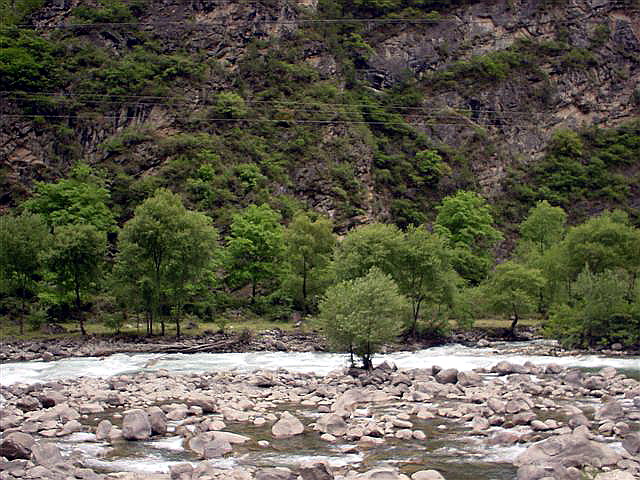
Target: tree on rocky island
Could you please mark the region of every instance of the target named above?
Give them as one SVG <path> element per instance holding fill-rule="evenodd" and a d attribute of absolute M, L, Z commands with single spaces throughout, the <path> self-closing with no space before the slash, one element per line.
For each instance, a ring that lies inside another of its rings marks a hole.
<path fill-rule="evenodd" d="M 217 248 L 217 233 L 209 218 L 203 214 L 187 210 L 179 196 L 165 189 L 159 189 L 136 209 L 134 217 L 124 225 L 119 241 L 119 251 L 116 261 L 116 271 L 120 277 L 120 281 L 130 284 L 132 292 L 138 292 L 145 299 L 134 306 L 143 306 L 148 313 L 147 334 L 153 334 L 153 321 L 157 319 L 161 320 L 161 333 L 165 335 L 165 322 L 161 312 L 163 304 L 169 309 L 173 308 L 177 334 L 180 334 L 180 313 L 188 294 L 189 285 L 197 282 L 211 265 Z"/>
<path fill-rule="evenodd" d="M 365 276 L 341 282 L 329 288 L 319 306 L 319 316 L 325 327 L 325 333 L 334 348 L 348 350 L 351 354 L 351 360 L 353 365 L 353 354 L 359 355 L 365 369 L 371 369 L 373 356 L 385 342 L 390 341 L 400 334 L 404 317 L 406 316 L 409 307 L 406 299 L 400 292 L 392 278 L 374 267 Z"/>

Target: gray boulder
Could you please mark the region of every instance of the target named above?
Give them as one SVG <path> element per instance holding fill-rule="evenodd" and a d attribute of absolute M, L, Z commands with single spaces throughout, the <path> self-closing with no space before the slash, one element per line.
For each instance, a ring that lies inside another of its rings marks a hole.
<path fill-rule="evenodd" d="M 625 436 L 622 442 L 622 446 L 632 455 L 636 456 L 640 456 L 640 432 L 636 431 Z"/>
<path fill-rule="evenodd" d="M 299 468 L 299 476 L 304 480 L 333 480 L 334 477 L 330 469 L 326 463 L 320 462 L 311 462 L 307 463 L 303 463 Z"/>
<path fill-rule="evenodd" d="M 148 417 L 151 428 L 152 434 L 163 435 L 167 432 L 167 420 L 166 416 L 160 407 L 156 406 L 148 408 Z"/>
<path fill-rule="evenodd" d="M 347 429 L 347 425 L 343 418 L 336 414 L 330 413 L 324 415 L 317 420 L 316 426 L 318 430 L 324 433 L 328 433 L 335 436 L 342 436 L 346 433 Z"/>
<path fill-rule="evenodd" d="M 32 446 L 31 455 L 31 460 L 37 465 L 41 465 L 48 466 L 63 462 L 63 459 L 57 446 L 51 443 L 41 444 L 36 444 Z"/>
<path fill-rule="evenodd" d="M 203 450 L 203 457 L 206 459 L 218 458 L 228 453 L 232 452 L 232 447 L 230 443 L 223 439 L 219 439 L 215 438 L 205 444 Z"/>
<path fill-rule="evenodd" d="M 5 437 L 0 444 L 0 456 L 5 456 L 8 460 L 23 459 L 30 459 L 32 448 L 35 444 L 34 438 L 28 434 L 20 432 L 13 432 Z"/>
<path fill-rule="evenodd" d="M 272 427 L 272 433 L 275 438 L 284 438 L 301 434 L 304 432 L 304 425 L 294 416 L 285 410 L 280 419 Z"/>
<path fill-rule="evenodd" d="M 148 416 L 146 412 L 140 409 L 134 409 L 125 413 L 122 425 L 122 434 L 124 439 L 129 440 L 145 440 L 151 437 L 152 431 Z"/>
<path fill-rule="evenodd" d="M 514 465 L 523 468 L 523 471 L 536 470 L 530 467 L 542 467 L 546 470 L 556 470 L 560 468 L 593 466 L 598 467 L 615 465 L 621 458 L 618 453 L 605 444 L 590 440 L 584 435 L 575 433 L 551 437 L 530 447 L 515 459 Z M 518 478 L 534 478 L 529 476 L 525 477 L 519 471 Z"/>
<path fill-rule="evenodd" d="M 433 470 L 421 470 L 411 475 L 411 480 L 446 480 L 439 471 Z"/>
<path fill-rule="evenodd" d="M 105 419 L 100 421 L 96 428 L 96 440 L 100 441 L 109 439 L 109 434 L 113 426 L 109 420 Z"/>
<path fill-rule="evenodd" d="M 286 468 L 281 468 L 268 468 L 262 469 L 256 472 L 255 476 L 255 480 L 295 480 L 296 476 L 290 469 Z"/>
<path fill-rule="evenodd" d="M 440 371 L 435 375 L 436 381 L 442 384 L 455 384 L 458 380 L 458 370 L 454 368 L 445 369 Z"/>

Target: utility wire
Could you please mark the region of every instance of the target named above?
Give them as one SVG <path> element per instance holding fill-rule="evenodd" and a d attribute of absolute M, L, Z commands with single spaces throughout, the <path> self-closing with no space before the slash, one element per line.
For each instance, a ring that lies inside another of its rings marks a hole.
<path fill-rule="evenodd" d="M 204 102 L 197 99 L 190 101 L 187 97 L 176 96 L 128 95 L 120 95 L 81 93 L 30 93 L 24 94 L 20 92 L 0 91 L 0 95 L 13 100 L 32 99 L 63 99 L 67 97 L 76 98 L 85 98 L 85 102 L 93 104 L 121 105 L 123 100 L 132 99 L 137 101 L 133 103 L 128 106 L 181 106 L 204 107 L 217 105 L 208 99 Z M 446 106 L 438 107 L 417 107 L 394 104 L 341 103 L 257 100 L 245 99 L 245 105 L 271 105 L 282 108 L 289 108 L 293 106 L 326 107 L 353 109 L 333 112 L 337 113 L 361 113 L 363 108 L 379 108 L 412 112 L 446 113 L 450 112 L 461 113 L 492 113 L 506 115 L 545 115 L 547 112 L 519 111 L 510 110 L 478 109 Z M 115 97 L 122 100 L 87 100 L 86 97 Z M 293 111 L 314 112 L 318 110 L 304 109 L 296 107 Z M 168 102 L 138 101 L 135 99 L 146 100 L 166 100 Z M 178 100 L 177 104 L 171 100 Z"/>

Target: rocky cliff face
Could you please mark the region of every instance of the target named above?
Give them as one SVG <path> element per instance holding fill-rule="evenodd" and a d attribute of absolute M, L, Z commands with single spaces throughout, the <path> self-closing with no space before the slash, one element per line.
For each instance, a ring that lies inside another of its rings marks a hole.
<path fill-rule="evenodd" d="M 30 190 L 33 180 L 53 178 L 64 173 L 72 163 L 82 160 L 137 179 L 166 175 L 166 167 L 179 154 L 165 145 L 180 136 L 206 133 L 224 156 L 220 172 L 234 175 L 229 166 L 252 158 L 267 178 L 268 192 L 297 198 L 313 208 L 327 212 L 345 225 L 393 216 L 393 200 L 408 200 L 423 209 L 454 188 L 471 186 L 491 197 L 502 196 L 504 179 L 511 168 L 536 164 L 543 155 L 553 131 L 559 128 L 612 127 L 638 117 L 640 110 L 640 18 L 636 4 L 596 0 L 479 2 L 437 15 L 395 22 L 381 21 L 362 22 L 350 31 L 340 23 L 337 34 L 322 20 L 322 1 L 264 0 L 250 3 L 197 0 L 185 2 L 167 0 L 143 2 L 131 21 L 79 21 L 77 8 L 85 1 L 52 2 L 27 19 L 45 37 L 67 45 L 60 62 L 71 61 L 72 44 L 102 52 L 106 59 L 126 59 L 137 47 L 154 50 L 155 59 L 174 58 L 173 71 L 153 78 L 169 78 L 164 95 L 143 97 L 148 90 L 112 89 L 99 99 L 100 88 L 113 80 L 100 74 L 99 62 L 92 67 L 93 97 L 83 97 L 82 77 L 90 75 L 79 67 L 56 86 L 57 98 L 76 102 L 33 113 L 33 96 L 25 100 L 6 92 L 2 98 L 4 118 L 0 120 L 0 155 L 2 159 L 3 206 L 14 204 Z M 452 165 L 454 179 L 436 186 L 419 183 L 390 187 L 379 179 L 377 163 L 382 154 L 413 162 L 415 152 L 426 147 L 438 149 Z M 351 113 L 364 94 L 380 99 L 385 109 L 413 130 L 387 139 L 404 145 L 382 147 L 376 122 L 363 112 Z M 238 92 L 246 104 L 235 114 L 220 108 L 219 92 Z M 228 141 L 239 129 L 264 146 L 240 152 L 238 144 Z M 414 103 L 395 105 L 386 92 L 408 88 L 414 93 Z M 299 101 L 297 88 L 322 106 L 283 105 L 288 100 Z M 199 75 L 183 75 L 178 54 L 199 68 Z M 234 199 L 239 203 L 261 200 L 258 194 Z M 455 179 L 459 169 L 469 169 L 465 182 Z M 186 182 L 179 175 L 163 182 Z M 335 101 L 354 107 L 328 107 Z M 268 125 L 258 130 L 256 119 Z M 85 26 L 56 28 L 71 23 Z M 283 142 L 300 144 L 296 150 Z M 276 77 L 267 81 L 264 71 Z"/>

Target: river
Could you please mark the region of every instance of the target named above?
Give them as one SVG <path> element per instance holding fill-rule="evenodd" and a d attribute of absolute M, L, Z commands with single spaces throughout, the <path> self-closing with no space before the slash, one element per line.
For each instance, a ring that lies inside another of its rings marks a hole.
<path fill-rule="evenodd" d="M 419 444 L 413 441 L 387 441 L 383 447 L 373 449 L 364 454 L 356 449 L 345 452 L 348 442 L 330 444 L 320 441 L 315 431 L 289 439 L 273 441 L 270 449 L 264 450 L 253 444 L 235 449 L 233 456 L 218 460 L 216 465 L 222 468 L 241 466 L 277 466 L 294 467 L 307 460 L 325 460 L 335 467 L 348 466 L 362 470 L 384 465 L 397 466 L 407 474 L 428 465 L 442 472 L 447 480 L 510 480 L 516 477 L 512 462 L 526 447 L 522 445 L 488 447 L 482 437 L 469 435 L 468 428 L 459 422 L 440 419 L 416 421 L 415 427 L 425 432 L 428 438 Z M 177 373 L 201 373 L 213 371 L 243 372 L 284 369 L 289 371 L 325 375 L 348 364 L 344 354 L 321 353 L 250 352 L 246 353 L 162 354 L 117 354 L 106 357 L 69 358 L 50 362 L 16 362 L 0 364 L 0 385 L 43 383 L 68 378 L 91 377 L 102 378 L 117 375 L 164 370 Z M 375 356 L 374 363 L 392 362 L 402 369 L 425 368 L 435 365 L 466 371 L 482 368 L 488 369 L 502 359 L 519 365 L 528 362 L 538 365 L 554 364 L 592 370 L 608 366 L 640 380 L 640 357 L 591 355 L 547 356 L 535 354 L 550 348 L 549 340 L 517 343 L 496 343 L 487 348 L 472 348 L 459 345 L 450 345 L 411 352 L 399 352 Z M 183 445 L 181 436 L 171 436 L 146 442 L 127 443 L 126 447 L 111 449 L 108 443 L 96 442 L 94 434 L 78 433 L 64 439 L 54 440 L 65 452 L 80 456 L 84 464 L 99 471 L 130 471 L 148 474 L 167 472 L 170 465 L 197 460 Z M 234 431 L 255 438 L 270 438 L 269 426 L 257 427 L 250 425 L 235 424 L 230 426 Z M 317 412 L 297 406 L 295 412 L 307 424 L 315 420 Z"/>

